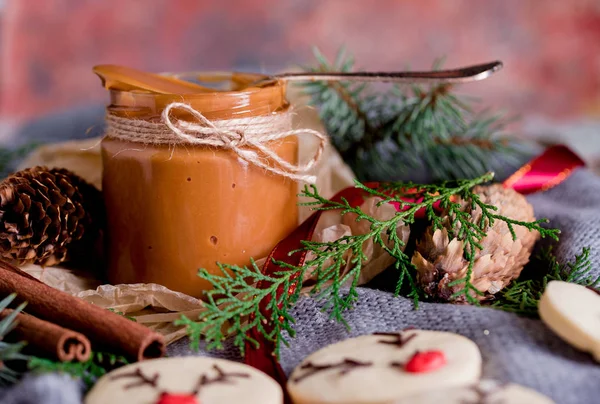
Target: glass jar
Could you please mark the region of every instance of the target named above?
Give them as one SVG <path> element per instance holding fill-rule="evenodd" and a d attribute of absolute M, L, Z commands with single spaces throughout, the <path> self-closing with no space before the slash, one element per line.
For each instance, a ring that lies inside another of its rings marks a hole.
<path fill-rule="evenodd" d="M 265 257 L 275 245 L 297 226 L 297 184 L 292 180 L 266 171 L 242 160 L 231 150 L 194 144 L 170 145 L 133 142 L 111 137 L 110 130 L 102 142 L 103 188 L 108 220 L 108 278 L 111 283 L 155 283 L 198 298 L 211 284 L 197 276 L 198 268 L 205 268 L 212 273 L 220 273 L 216 262 L 248 266 L 250 259 Z M 195 94 L 159 94 L 137 91 L 111 91 L 111 103 L 107 108 L 108 114 L 133 120 L 156 120 L 167 105 L 173 102 L 186 103 L 211 121 L 286 113 L 289 105 L 286 100 L 284 84 L 275 82 L 259 87 L 243 88 L 248 83 L 257 80 L 260 75 L 214 74 L 193 77 L 228 85 L 229 91 L 214 90 Z M 291 164 L 297 164 L 298 144 L 296 136 L 267 143 L 268 148 Z M 177 118 L 191 122 L 195 120 L 189 114 L 179 113 Z"/>

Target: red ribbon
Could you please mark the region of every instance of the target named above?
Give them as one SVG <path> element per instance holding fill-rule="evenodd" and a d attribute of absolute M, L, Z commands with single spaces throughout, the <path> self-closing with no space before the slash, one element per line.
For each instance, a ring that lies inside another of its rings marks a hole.
<path fill-rule="evenodd" d="M 523 166 L 507 179 L 503 183 L 504 187 L 513 189 L 522 194 L 528 194 L 540 191 L 544 191 L 559 184 L 567 178 L 575 168 L 581 167 L 585 165 L 584 161 L 571 150 L 567 147 L 563 145 L 558 145 L 546 149 L 542 154 Z"/>
<path fill-rule="evenodd" d="M 524 194 L 546 190 L 565 180 L 575 168 L 584 166 L 584 162 L 573 152 L 565 146 L 560 145 L 548 148 L 545 152 L 521 168 L 505 181 L 503 185 Z M 297 267 L 303 265 L 307 252 L 302 251 L 289 255 L 290 251 L 302 249 L 302 240 L 311 240 L 313 233 L 322 211 L 316 211 L 272 250 L 263 267 L 262 272 L 270 276 L 288 269 L 276 265 L 272 260 L 281 261 Z M 249 331 L 248 336 L 259 342 L 259 349 L 250 343 L 246 344 L 245 362 L 271 376 L 281 384 L 286 392 L 285 386 L 287 379 L 273 352 L 275 347 L 273 342 L 266 340 L 258 330 L 253 329 Z M 352 206 L 360 206 L 363 202 L 363 191 L 352 186 L 341 191 L 332 198 L 332 202 L 339 202 L 344 198 Z M 266 306 L 270 300 L 259 301 L 259 308 L 268 315 Z M 258 284 L 258 288 L 265 288 L 269 286 L 268 282 L 263 281 Z M 293 293 L 294 289 L 286 291 L 278 289 L 278 293 Z M 368 187 L 377 188 L 379 183 L 368 183 Z M 286 403 L 291 402 L 286 395 Z M 395 208 L 399 210 L 398 203 Z"/>
<path fill-rule="evenodd" d="M 276 273 L 288 270 L 275 264 L 272 260 L 284 262 L 296 266 L 301 266 L 304 262 L 306 255 L 306 251 L 300 251 L 290 256 L 289 251 L 299 250 L 302 246 L 301 241 L 310 240 L 321 215 L 322 211 L 316 211 L 288 236 L 276 245 L 267 258 L 262 270 L 266 274 L 272 275 Z M 255 328 L 248 331 L 248 336 L 259 343 L 258 349 L 250 342 L 246 342 L 245 353 L 245 362 L 269 375 L 281 384 L 286 395 L 285 400 L 286 404 L 291 402 L 288 396 L 285 386 L 287 378 L 274 354 L 275 347 L 274 342 L 268 340 Z M 334 202 L 341 202 L 344 198 L 353 206 L 360 206 L 363 202 L 363 196 L 359 189 L 349 187 L 339 192 L 330 200 Z M 269 296 L 259 303 L 260 311 L 267 312 L 266 307 L 270 300 Z M 256 287 L 263 289 L 269 287 L 269 282 L 261 280 Z M 287 291 L 278 289 L 277 293 L 294 293 L 295 289 L 291 289 Z M 270 331 L 267 324 L 265 328 Z"/>

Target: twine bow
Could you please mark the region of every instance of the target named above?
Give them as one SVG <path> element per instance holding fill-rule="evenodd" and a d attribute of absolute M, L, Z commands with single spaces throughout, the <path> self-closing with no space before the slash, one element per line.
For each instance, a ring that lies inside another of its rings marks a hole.
<path fill-rule="evenodd" d="M 294 180 L 315 184 L 316 176 L 307 173 L 319 160 L 324 150 L 327 140 L 325 136 L 316 130 L 306 129 L 282 130 L 289 126 L 289 119 L 282 119 L 274 115 L 211 121 L 187 104 L 176 102 L 168 105 L 162 112 L 162 121 L 174 135 L 192 144 L 210 146 L 229 149 L 235 153 L 241 160 L 270 172 Z M 267 143 L 275 140 L 279 140 L 294 135 L 310 135 L 319 139 L 319 145 L 313 157 L 307 162 L 301 165 L 291 164 L 269 148 Z M 195 118 L 197 122 L 192 122 L 172 118 L 170 113 L 175 110 L 185 111 Z M 273 162 L 268 165 L 267 161 Z"/>

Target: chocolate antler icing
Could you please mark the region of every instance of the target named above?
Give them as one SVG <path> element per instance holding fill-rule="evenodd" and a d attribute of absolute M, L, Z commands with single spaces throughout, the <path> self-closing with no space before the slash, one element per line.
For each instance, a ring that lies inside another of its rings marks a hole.
<path fill-rule="evenodd" d="M 306 373 L 293 379 L 292 381 L 296 383 L 302 380 L 315 374 L 325 370 L 338 368 L 342 370 L 337 374 L 342 375 L 346 374 L 355 369 L 361 367 L 367 367 L 372 365 L 372 362 L 359 362 L 361 361 L 346 358 L 342 362 L 333 364 L 316 365 L 310 362 L 308 362 L 300 366 L 300 369 L 304 369 L 308 370 Z"/>
<path fill-rule="evenodd" d="M 111 377 L 111 380 L 130 378 L 135 380 L 123 387 L 126 389 L 147 385 L 156 389 L 159 396 L 158 403 L 162 403 L 166 396 L 172 397 L 184 397 L 188 400 L 194 400 L 204 386 L 220 383 L 227 384 L 232 383 L 234 378 L 250 378 L 250 374 L 238 372 L 225 372 L 215 363 L 212 368 L 217 372 L 216 376 L 210 377 L 206 374 L 201 375 L 192 393 L 188 394 L 171 393 L 164 390 L 158 389 L 159 372 L 150 377 L 145 375 L 139 367 L 130 372 L 118 374 Z"/>
<path fill-rule="evenodd" d="M 198 394 L 202 387 L 212 384 L 221 383 L 227 384 L 231 383 L 233 378 L 248 378 L 251 376 L 246 373 L 240 373 L 230 372 L 228 373 L 224 371 L 215 363 L 212 368 L 218 373 L 215 377 L 211 378 L 204 374 L 200 378 L 194 390 L 194 395 Z"/>
<path fill-rule="evenodd" d="M 152 377 L 148 377 L 144 375 L 140 368 L 136 368 L 133 372 L 118 374 L 111 377 L 111 380 L 114 380 L 124 378 L 133 378 L 138 380 L 124 386 L 124 389 L 146 385 L 149 385 L 156 388 L 157 386 L 158 379 L 160 375 L 156 372 Z"/>
<path fill-rule="evenodd" d="M 502 399 L 493 401 L 493 402 L 488 401 L 492 395 L 506 388 L 507 384 L 503 384 L 496 386 L 492 389 L 484 389 L 477 385 L 470 386 L 470 390 L 476 393 L 477 397 L 475 399 L 478 401 L 463 400 L 460 404 L 504 404 L 505 400 Z"/>
<path fill-rule="evenodd" d="M 379 340 L 378 343 L 386 344 L 395 345 L 400 348 L 406 344 L 418 335 L 414 333 L 405 338 L 403 332 L 377 332 L 372 335 L 383 336 L 392 336 L 395 338 L 392 340 Z"/>

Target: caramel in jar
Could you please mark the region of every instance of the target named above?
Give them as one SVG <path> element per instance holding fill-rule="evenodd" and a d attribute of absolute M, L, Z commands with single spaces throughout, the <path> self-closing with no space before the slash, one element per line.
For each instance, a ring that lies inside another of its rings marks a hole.
<path fill-rule="evenodd" d="M 220 273 L 216 262 L 248 266 L 251 258 L 265 257 L 275 245 L 297 226 L 297 183 L 240 160 L 234 152 L 226 149 L 188 144 L 172 146 L 129 142 L 107 136 L 102 142 L 103 188 L 108 220 L 108 278 L 111 283 L 156 283 L 198 298 L 211 284 L 197 276 L 198 268 L 205 268 L 212 273 Z M 287 108 L 283 84 L 276 83 L 264 88 L 249 88 L 244 90 L 185 95 L 172 95 L 111 91 L 112 104 L 108 108 L 108 114 L 135 119 L 150 119 L 157 116 L 167 104 L 174 101 L 185 102 L 211 120 L 258 116 L 270 113 L 284 113 Z M 267 144 L 269 148 L 290 163 L 296 163 L 298 150 L 297 138 L 290 137 Z"/>

